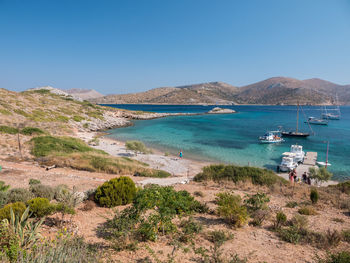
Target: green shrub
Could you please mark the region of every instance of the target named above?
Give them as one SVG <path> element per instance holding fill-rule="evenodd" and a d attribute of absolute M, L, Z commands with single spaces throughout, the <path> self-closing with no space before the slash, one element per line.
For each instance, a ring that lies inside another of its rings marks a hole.
<path fill-rule="evenodd" d="M 187 191 L 175 191 L 173 187 L 163 187 L 156 185 L 151 185 L 137 192 L 131 207 L 125 209 L 121 212 L 117 212 L 113 220 L 109 220 L 106 226 L 101 229 L 105 236 L 109 236 L 112 241 L 112 245 L 115 249 L 119 250 L 127 248 L 134 248 L 137 241 L 157 240 L 160 235 L 164 235 L 176 232 L 177 226 L 171 221 L 176 217 L 185 216 L 203 210 L 199 202 L 194 199 Z M 190 224 L 188 229 L 184 230 L 185 232 L 197 231 L 201 226 Z M 186 234 L 181 235 L 186 237 Z"/>
<path fill-rule="evenodd" d="M 0 128 L 0 133 L 15 134 L 19 133 L 18 132 L 18 130 L 19 129 L 15 128 L 9 126 L 1 125 Z"/>
<path fill-rule="evenodd" d="M 282 178 L 276 175 L 273 171 L 265 169 L 253 167 L 249 167 L 247 166 L 243 167 L 232 165 L 211 165 L 203 168 L 203 171 L 195 176 L 194 179 L 196 181 L 203 181 L 210 180 L 217 181 L 226 180 L 230 180 L 236 183 L 242 181 L 251 180 L 253 184 L 260 185 L 265 185 L 270 186 L 278 182 L 286 183 L 286 181 Z"/>
<path fill-rule="evenodd" d="M 147 177 L 164 178 L 171 176 L 171 174 L 165 171 L 161 170 L 146 170 L 138 172 L 137 172 L 133 175 L 136 176 Z"/>
<path fill-rule="evenodd" d="M 9 111 L 4 109 L 0 109 L 0 114 L 7 115 L 11 115 L 13 114 Z"/>
<path fill-rule="evenodd" d="M 350 229 L 346 230 L 343 230 L 342 232 L 344 241 L 348 242 L 349 244 L 350 242 Z"/>
<path fill-rule="evenodd" d="M 221 193 L 217 194 L 216 203 L 217 201 L 218 206 L 217 211 L 218 215 L 224 217 L 225 220 L 230 224 L 235 227 L 240 227 L 245 224 L 248 218 L 247 210 L 246 207 L 242 206 L 241 204 L 241 200 L 240 196 L 225 192 L 226 193 Z"/>
<path fill-rule="evenodd" d="M 34 185 L 30 186 L 30 189 L 34 196 L 37 197 L 45 198 L 49 200 L 50 201 L 54 198 L 55 194 L 55 189 L 50 186 L 39 184 Z"/>
<path fill-rule="evenodd" d="M 182 220 L 180 223 L 180 227 L 181 227 L 184 234 L 186 235 L 190 235 L 197 234 L 201 232 L 203 228 L 201 224 L 193 219 L 191 216 L 190 218 L 186 220 Z"/>
<path fill-rule="evenodd" d="M 276 213 L 276 218 L 274 226 L 276 230 L 277 229 L 281 228 L 281 226 L 283 226 L 287 221 L 287 216 L 281 211 L 280 211 Z"/>
<path fill-rule="evenodd" d="M 286 203 L 286 207 L 290 208 L 294 208 L 299 205 L 298 204 L 296 201 L 291 201 Z"/>
<path fill-rule="evenodd" d="M 267 208 L 267 204 L 270 200 L 268 196 L 264 193 L 256 193 L 258 194 L 251 195 L 247 195 L 247 199 L 244 200 L 244 203 L 248 210 L 251 211 L 256 211 L 261 209 L 265 209 Z"/>
<path fill-rule="evenodd" d="M 1 208 L 5 205 L 7 204 L 7 192 L 1 191 L 0 192 L 0 208 Z"/>
<path fill-rule="evenodd" d="M 350 180 L 348 181 L 342 182 L 335 185 L 331 185 L 327 187 L 332 188 L 333 188 L 337 189 L 346 194 L 350 194 Z"/>
<path fill-rule="evenodd" d="M 88 152 L 92 151 L 97 152 L 101 152 L 103 151 L 98 151 L 92 148 L 87 145 L 81 140 L 76 138 L 68 137 L 61 137 L 45 136 L 36 137 L 31 139 L 32 146 L 32 154 L 37 157 L 43 157 L 55 152 L 58 153 L 67 154 L 77 152 Z"/>
<path fill-rule="evenodd" d="M 139 141 L 126 141 L 125 145 L 127 150 L 131 150 L 135 152 L 136 154 L 137 152 L 144 153 L 149 153 L 149 151 L 146 147 L 143 142 Z"/>
<path fill-rule="evenodd" d="M 219 247 L 225 242 L 234 238 L 234 235 L 230 233 L 227 233 L 227 231 L 219 230 L 215 230 L 210 232 L 207 234 L 207 239 Z"/>
<path fill-rule="evenodd" d="M 323 258 L 317 257 L 316 260 L 317 258 L 317 263 L 349 263 L 350 261 L 350 252 L 348 251 L 340 251 L 342 252 L 334 253 L 328 253 L 326 257 L 322 259 Z"/>
<path fill-rule="evenodd" d="M 317 214 L 316 210 L 312 207 L 306 206 L 302 207 L 298 210 L 299 215 L 300 214 L 305 215 L 317 215 Z"/>
<path fill-rule="evenodd" d="M 299 229 L 293 226 L 287 227 L 289 228 L 279 230 L 279 234 L 282 239 L 283 240 L 290 243 L 297 244 L 298 244 L 302 236 L 300 235 L 299 230 Z"/>
<path fill-rule="evenodd" d="M 307 229 L 309 221 L 308 223 L 308 221 L 307 217 L 300 215 L 296 214 L 291 220 L 290 222 L 292 226 L 296 227 L 299 230 L 303 230 Z"/>
<path fill-rule="evenodd" d="M 9 227 L 5 221 L 0 221 L 0 235 L 1 239 L 0 244 L 0 261 L 4 260 L 3 256 L 7 258 L 9 262 L 17 262 L 17 258 L 20 251 L 20 249 L 19 245 L 20 241 L 18 237 L 11 227 L 10 229 Z"/>
<path fill-rule="evenodd" d="M 73 214 L 75 214 L 75 210 L 74 208 L 63 203 L 57 203 L 55 207 L 55 211 L 61 213 L 62 215 L 62 217 L 67 214 L 75 215 Z"/>
<path fill-rule="evenodd" d="M 10 220 L 10 213 L 11 209 L 12 209 L 15 215 L 21 216 L 24 212 L 26 209 L 25 203 L 21 202 L 14 202 L 16 203 L 11 203 L 6 205 L 1 209 L 0 210 L 0 221 L 4 219 L 6 219 Z"/>
<path fill-rule="evenodd" d="M 41 181 L 36 179 L 31 179 L 29 180 L 29 184 L 30 186 L 34 185 L 41 184 Z"/>
<path fill-rule="evenodd" d="M 28 190 L 23 188 L 13 188 L 8 191 L 7 198 L 7 203 L 21 202 L 25 203 L 26 202 L 34 197 L 32 193 Z"/>
<path fill-rule="evenodd" d="M 319 198 L 319 196 L 318 191 L 314 188 L 312 189 L 311 190 L 310 195 L 310 199 L 312 203 L 312 204 L 316 204 Z"/>
<path fill-rule="evenodd" d="M 55 205 L 50 204 L 49 200 L 45 198 L 38 197 L 28 201 L 27 204 L 30 208 L 30 211 L 34 217 L 40 218 L 51 214 L 54 212 L 55 212 Z"/>
<path fill-rule="evenodd" d="M 10 186 L 5 184 L 5 182 L 1 181 L 0 182 L 0 192 L 6 192 L 10 187 Z"/>
<path fill-rule="evenodd" d="M 23 128 L 20 132 L 21 134 L 26 135 L 40 134 L 44 134 L 44 131 L 39 128 L 33 127 L 27 127 Z"/>
<path fill-rule="evenodd" d="M 101 206 L 112 207 L 120 205 L 124 205 L 132 202 L 135 196 L 136 192 L 136 188 L 134 182 L 128 177 L 121 177 L 117 178 L 109 180 L 111 181 L 106 182 L 97 188 L 95 196 L 95 199 Z"/>

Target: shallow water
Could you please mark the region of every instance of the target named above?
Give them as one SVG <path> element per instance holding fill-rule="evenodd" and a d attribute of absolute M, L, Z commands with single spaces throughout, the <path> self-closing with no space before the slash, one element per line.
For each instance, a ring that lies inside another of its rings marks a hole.
<path fill-rule="evenodd" d="M 289 150 L 291 144 L 298 144 L 303 145 L 305 151 L 318 151 L 318 161 L 326 161 L 326 141 L 330 142 L 329 155 L 329 162 L 333 165 L 329 168 L 334 174 L 334 179 L 339 180 L 349 179 L 350 175 L 350 107 L 341 107 L 342 116 L 341 120 L 330 121 L 328 126 L 311 126 L 316 135 L 305 138 L 286 138 L 285 142 L 277 145 L 267 144 L 259 144 L 258 137 L 262 135 L 269 130 L 276 130 L 280 125 L 287 129 L 295 129 L 296 123 L 296 107 L 292 106 L 221 106 L 236 110 L 237 114 L 180 116 L 143 121 L 135 121 L 133 126 L 111 130 L 110 136 L 122 140 L 140 140 L 153 147 L 176 154 L 181 148 L 186 156 L 198 159 L 243 165 L 251 165 L 273 169 L 279 164 L 282 153 Z M 209 111 L 213 106 L 154 105 L 113 105 L 113 107 L 135 110 L 140 110 L 156 112 L 187 112 L 196 113 Z M 304 107 L 300 114 L 299 126 L 301 131 L 310 132 L 308 125 L 304 123 L 307 116 L 319 117 L 322 112 L 321 107 Z"/>

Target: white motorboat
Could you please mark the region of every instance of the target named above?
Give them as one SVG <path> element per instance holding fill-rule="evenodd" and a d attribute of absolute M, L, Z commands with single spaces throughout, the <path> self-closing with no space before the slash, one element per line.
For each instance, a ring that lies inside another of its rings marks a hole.
<path fill-rule="evenodd" d="M 288 172 L 292 170 L 298 166 L 299 165 L 295 162 L 293 157 L 284 156 L 286 157 L 282 157 L 282 159 L 281 163 L 278 168 L 279 168 L 280 171 L 284 172 Z"/>
<path fill-rule="evenodd" d="M 303 146 L 299 145 L 291 145 L 291 147 L 290 152 L 295 154 L 294 161 L 295 159 L 295 162 L 299 163 L 303 163 L 305 155 L 305 152 L 303 150 Z"/>
<path fill-rule="evenodd" d="M 269 131 L 263 136 L 259 137 L 260 142 L 263 143 L 279 143 L 284 141 L 284 139 L 282 139 L 280 135 L 280 131 Z"/>

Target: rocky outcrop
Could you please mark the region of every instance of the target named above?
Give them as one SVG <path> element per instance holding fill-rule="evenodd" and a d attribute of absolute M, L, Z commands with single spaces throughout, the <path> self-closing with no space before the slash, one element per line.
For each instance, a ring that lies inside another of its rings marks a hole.
<path fill-rule="evenodd" d="M 223 114 L 236 113 L 236 111 L 231 109 L 216 107 L 214 108 L 207 113 L 212 114 Z"/>

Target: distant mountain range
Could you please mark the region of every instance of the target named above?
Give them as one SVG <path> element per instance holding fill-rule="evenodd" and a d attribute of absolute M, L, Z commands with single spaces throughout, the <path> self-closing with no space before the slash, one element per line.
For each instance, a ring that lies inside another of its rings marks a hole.
<path fill-rule="evenodd" d="M 285 104 L 308 104 L 313 105 L 346 104 L 350 104 L 350 85 L 340 85 L 320 79 L 313 79 L 301 80 L 284 77 L 274 77 L 246 86 L 238 87 L 222 82 L 213 82 L 175 87 L 164 87 L 152 89 L 145 92 L 97 97 L 88 100 L 95 103 L 118 104 L 129 103 L 132 104 L 264 104 L 268 105 Z M 339 98 L 338 102 L 335 97 Z"/>

